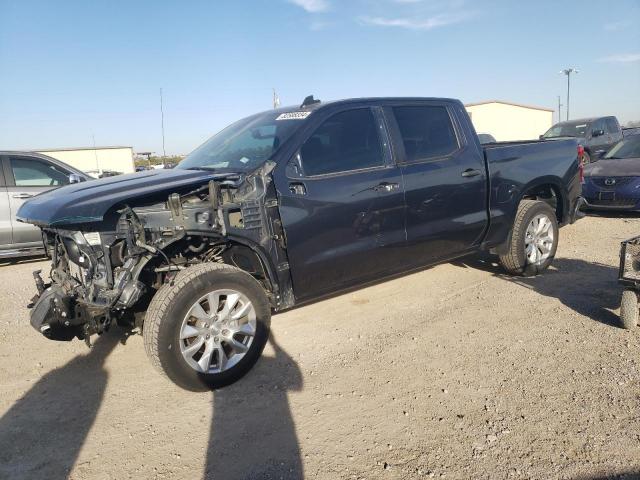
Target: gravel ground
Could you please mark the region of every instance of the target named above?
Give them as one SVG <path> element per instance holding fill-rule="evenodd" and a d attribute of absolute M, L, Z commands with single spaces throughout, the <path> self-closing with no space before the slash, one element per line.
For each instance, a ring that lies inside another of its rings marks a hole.
<path fill-rule="evenodd" d="M 590 217 L 561 230 L 560 248 L 553 266 L 545 275 L 531 279 L 506 278 L 489 258 L 470 257 L 275 316 L 272 323 L 273 336 L 263 358 L 245 379 L 216 393 L 196 394 L 179 390 L 155 372 L 145 357 L 141 336 L 123 339 L 117 331 L 101 337 L 91 351 L 82 342 L 58 343 L 48 341 L 30 328 L 25 305 L 34 292 L 30 271 L 48 266 L 39 260 L 5 263 L 0 269 L 0 478 L 141 479 L 248 479 L 313 478 L 321 479 L 514 478 L 549 479 L 640 478 L 640 332 L 620 329 L 617 314 L 621 289 L 616 284 L 619 242 L 640 232 L 640 219 Z"/>

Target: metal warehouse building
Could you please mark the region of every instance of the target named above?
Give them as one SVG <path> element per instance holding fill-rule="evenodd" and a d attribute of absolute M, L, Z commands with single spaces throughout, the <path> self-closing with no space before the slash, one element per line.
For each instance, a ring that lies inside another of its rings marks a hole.
<path fill-rule="evenodd" d="M 554 110 L 542 107 L 530 106 L 496 100 L 467 104 L 465 107 L 471 118 L 477 133 L 489 133 L 498 141 L 505 141 L 538 139 L 539 135 L 543 134 L 552 126 Z"/>
<path fill-rule="evenodd" d="M 97 176 L 104 171 L 113 171 L 123 173 L 131 173 L 135 171 L 132 147 L 122 146 L 105 146 L 107 147 L 83 148 L 70 148 L 38 150 L 38 152 L 57 159 L 93 176 Z"/>

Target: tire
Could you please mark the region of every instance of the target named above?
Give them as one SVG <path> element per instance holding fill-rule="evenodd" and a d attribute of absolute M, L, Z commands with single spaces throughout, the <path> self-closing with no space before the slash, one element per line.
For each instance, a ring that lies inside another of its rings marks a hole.
<path fill-rule="evenodd" d="M 638 298 L 637 293 L 633 290 L 627 290 L 629 289 L 623 291 L 621 300 L 620 317 L 624 328 L 629 330 L 635 328 L 638 324 L 639 313 L 638 306 Z"/>
<path fill-rule="evenodd" d="M 153 365 L 179 387 L 192 391 L 204 391 L 220 388 L 235 382 L 245 375 L 259 359 L 269 336 L 271 309 L 267 296 L 262 286 L 249 274 L 237 268 L 225 264 L 206 263 L 190 267 L 180 272 L 172 282 L 161 287 L 152 300 L 147 311 L 143 328 L 145 350 Z"/>
<path fill-rule="evenodd" d="M 507 252 L 499 257 L 501 264 L 510 274 L 524 276 L 534 276 L 543 272 L 552 262 L 556 252 L 559 238 L 559 231 L 555 212 L 546 202 L 535 200 L 522 200 L 518 207 L 512 229 L 509 236 Z M 544 217 L 549 224 L 539 235 L 528 236 L 528 229 L 532 226 L 534 233 L 537 227 L 531 224 Z M 550 241 L 548 235 L 544 236 L 543 233 L 552 233 Z M 530 250 L 532 255 L 527 255 Z M 537 257 L 532 258 L 535 254 Z M 540 243 L 536 243 L 539 239 Z"/>

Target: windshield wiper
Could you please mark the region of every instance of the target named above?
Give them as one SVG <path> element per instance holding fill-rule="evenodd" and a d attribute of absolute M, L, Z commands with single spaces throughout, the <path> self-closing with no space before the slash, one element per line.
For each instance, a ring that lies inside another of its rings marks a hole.
<path fill-rule="evenodd" d="M 208 171 L 216 171 L 217 169 L 213 167 L 201 166 L 195 166 L 194 167 L 190 167 L 186 168 L 189 170 Z"/>

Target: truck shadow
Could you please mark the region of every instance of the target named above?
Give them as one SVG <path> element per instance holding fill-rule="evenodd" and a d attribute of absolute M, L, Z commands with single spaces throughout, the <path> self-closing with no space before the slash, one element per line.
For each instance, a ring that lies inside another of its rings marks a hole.
<path fill-rule="evenodd" d="M 102 335 L 87 354 L 77 356 L 65 365 L 46 374 L 10 408 L 0 420 L 0 478 L 20 479 L 25 478 L 67 478 L 77 459 L 79 452 L 96 417 L 107 384 L 108 374 L 104 367 L 104 361 L 124 337 L 119 330 Z"/>
<path fill-rule="evenodd" d="M 544 296 L 558 299 L 562 303 L 577 313 L 609 326 L 623 328 L 619 316 L 611 311 L 617 309 L 620 304 L 621 289 L 617 282 L 618 274 L 618 268 L 603 264 L 587 262 L 579 259 L 556 258 L 546 272 L 535 277 L 513 277 L 505 273 L 494 257 L 483 256 L 474 258 L 467 258 L 451 263 L 462 267 L 479 269 L 491 273 L 495 276 L 533 290 Z"/>
<path fill-rule="evenodd" d="M 272 334 L 270 341 L 275 351 L 275 357 L 263 356 L 250 374 L 237 383 L 215 392 L 213 414 L 206 459 L 205 480 L 226 479 L 265 480 L 272 479 L 297 479 L 304 478 L 300 449 L 288 398 L 288 392 L 301 390 L 303 383 L 301 371 L 293 360 L 277 343 Z"/>

